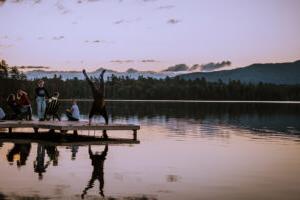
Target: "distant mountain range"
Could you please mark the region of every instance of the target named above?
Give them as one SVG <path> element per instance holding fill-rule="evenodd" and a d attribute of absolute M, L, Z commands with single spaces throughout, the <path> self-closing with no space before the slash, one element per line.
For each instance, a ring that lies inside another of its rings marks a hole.
<path fill-rule="evenodd" d="M 138 79 L 139 75 L 146 78 L 163 79 L 167 77 L 174 77 L 180 74 L 185 73 L 187 72 L 183 71 L 165 71 L 161 72 L 145 71 L 139 71 L 131 68 L 124 72 L 119 72 L 111 70 L 106 69 L 106 74 L 105 72 L 104 78 L 105 80 L 113 75 L 117 77 L 128 77 L 132 79 Z M 25 72 L 27 79 L 31 80 L 38 79 L 46 77 L 48 78 L 52 78 L 55 76 L 60 77 L 64 80 L 76 78 L 80 79 L 84 79 L 84 77 L 82 73 L 82 71 L 55 71 L 35 70 L 31 70 L 33 71 L 29 71 Z M 100 68 L 96 70 L 88 73 L 89 76 L 98 78 L 103 69 L 104 68 Z"/>
<path fill-rule="evenodd" d="M 204 78 L 210 82 L 217 82 L 219 79 L 226 83 L 231 80 L 239 80 L 245 83 L 252 83 L 256 84 L 260 82 L 266 83 L 281 84 L 286 84 L 291 85 L 296 84 L 300 84 L 300 60 L 295 62 L 287 63 L 260 64 L 253 64 L 249 66 L 241 68 L 238 68 L 230 70 L 226 70 L 211 72 L 199 72 L 184 74 L 179 75 L 178 77 L 188 80 L 192 80 Z"/>
<path fill-rule="evenodd" d="M 246 83 L 250 82 L 255 84 L 260 82 L 278 84 L 300 84 L 300 59 L 299 61 L 288 63 L 260 64 L 255 64 L 245 67 L 228 70 L 212 71 L 210 70 L 219 70 L 226 66 L 230 65 L 230 61 L 224 61 L 220 63 L 210 63 L 203 65 L 195 65 L 190 68 L 184 64 L 176 65 L 160 72 L 148 71 L 141 71 L 131 68 L 124 72 L 119 72 L 107 69 L 106 68 L 105 79 L 114 75 L 118 77 L 128 77 L 132 79 L 137 79 L 140 75 L 146 78 L 163 79 L 167 77 L 173 77 L 177 76 L 184 79 L 191 80 L 204 78 L 210 82 L 216 82 L 220 80 L 227 83 L 230 80 L 239 80 Z M 44 78 L 42 77 L 52 78 L 55 76 L 60 77 L 64 80 L 76 78 L 81 79 L 85 79 L 81 71 L 46 71 L 41 69 L 24 72 L 29 80 Z M 103 69 L 102 67 L 88 74 L 93 77 L 98 77 Z"/>

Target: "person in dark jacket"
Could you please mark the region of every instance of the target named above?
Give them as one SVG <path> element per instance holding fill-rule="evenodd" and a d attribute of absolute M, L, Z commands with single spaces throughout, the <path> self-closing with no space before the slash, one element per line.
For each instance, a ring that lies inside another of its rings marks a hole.
<path fill-rule="evenodd" d="M 46 107 L 46 97 L 49 98 L 49 94 L 47 90 L 46 90 L 44 86 L 44 82 L 43 80 L 39 80 L 38 82 L 38 86 L 35 90 L 36 101 L 37 105 L 37 114 L 40 121 L 43 121 L 44 119 Z"/>

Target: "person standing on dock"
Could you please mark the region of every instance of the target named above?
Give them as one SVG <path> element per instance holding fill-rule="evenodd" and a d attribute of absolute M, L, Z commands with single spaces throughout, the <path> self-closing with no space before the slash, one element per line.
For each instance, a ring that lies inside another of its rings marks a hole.
<path fill-rule="evenodd" d="M 47 90 L 46 90 L 44 86 L 44 82 L 43 80 L 39 80 L 38 82 L 38 86 L 35 90 L 36 99 L 37 107 L 37 114 L 40 121 L 44 121 L 45 112 L 46 108 L 46 97 L 50 98 L 49 97 L 49 94 Z"/>
<path fill-rule="evenodd" d="M 94 100 L 89 115 L 89 125 L 91 124 L 92 118 L 95 115 L 99 115 L 103 116 L 105 120 L 105 124 L 108 124 L 108 116 L 107 112 L 104 98 L 105 94 L 105 91 L 104 80 L 103 76 L 106 70 L 103 70 L 100 75 L 100 83 L 98 83 L 96 84 L 91 81 L 86 72 L 84 68 L 83 73 L 84 75 L 91 88 L 93 95 Z M 105 130 L 103 132 L 103 136 L 104 138 L 108 138 L 108 137 Z"/>

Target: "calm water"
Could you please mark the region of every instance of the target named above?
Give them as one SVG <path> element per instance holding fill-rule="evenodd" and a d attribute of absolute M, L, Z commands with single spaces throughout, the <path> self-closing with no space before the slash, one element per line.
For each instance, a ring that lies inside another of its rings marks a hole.
<path fill-rule="evenodd" d="M 141 144 L 103 145 L 91 145 L 92 157 L 89 153 L 89 146 L 55 146 L 43 143 L 32 143 L 25 141 L 17 143 L 0 141 L 0 199 L 115 199 L 198 199 L 300 199 L 300 104 L 275 104 L 203 103 L 115 102 L 108 102 L 110 120 L 116 122 L 141 124 L 142 129 L 137 133 Z M 132 137 L 132 132 L 109 132 L 109 136 L 120 137 Z M 89 110 L 89 102 L 83 102 L 79 105 L 84 119 Z M 63 103 L 62 109 L 67 107 L 70 103 Z M 79 134 L 87 134 L 85 131 Z"/>

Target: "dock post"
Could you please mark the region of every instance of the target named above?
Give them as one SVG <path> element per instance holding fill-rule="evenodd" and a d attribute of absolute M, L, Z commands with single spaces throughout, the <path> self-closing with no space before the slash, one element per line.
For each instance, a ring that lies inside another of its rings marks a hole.
<path fill-rule="evenodd" d="M 37 135 L 38 131 L 38 128 L 34 127 L 33 130 L 34 128 L 34 133 L 36 133 Z"/>
<path fill-rule="evenodd" d="M 73 135 L 78 136 L 78 132 L 79 131 L 75 130 L 73 131 Z"/>
<path fill-rule="evenodd" d="M 136 142 L 137 138 L 137 130 L 133 130 L 133 140 L 135 140 Z"/>
<path fill-rule="evenodd" d="M 8 129 L 9 133 L 12 133 L 12 128 L 10 126 Z"/>

